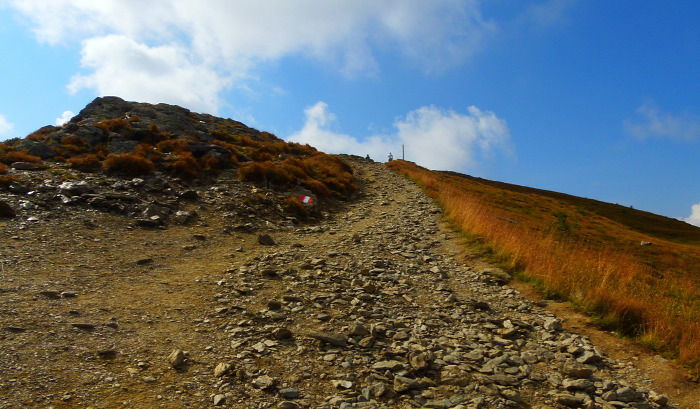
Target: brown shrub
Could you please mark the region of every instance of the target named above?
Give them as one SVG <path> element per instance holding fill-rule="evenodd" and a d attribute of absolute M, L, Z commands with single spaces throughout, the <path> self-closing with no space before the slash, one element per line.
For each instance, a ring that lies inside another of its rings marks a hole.
<path fill-rule="evenodd" d="M 320 181 L 315 179 L 307 178 L 302 181 L 302 185 L 313 192 L 319 195 L 319 196 L 328 197 L 331 195 L 331 191 L 329 189 L 324 183 Z"/>
<path fill-rule="evenodd" d="M 53 130 L 58 128 L 51 126 L 46 126 L 39 129 L 26 137 L 26 139 L 28 139 L 34 141 L 41 141 L 45 140 L 52 131 Z"/>
<path fill-rule="evenodd" d="M 283 204 L 283 208 L 286 213 L 302 218 L 304 218 L 308 216 L 310 212 L 309 208 L 302 203 L 297 197 L 289 197 L 284 200 Z"/>
<path fill-rule="evenodd" d="M 71 167 L 81 171 L 93 171 L 97 170 L 101 167 L 101 163 L 99 158 L 94 154 L 88 154 L 69 158 L 67 161 Z"/>
<path fill-rule="evenodd" d="M 213 172 L 220 169 L 224 168 L 226 164 L 221 162 L 219 159 L 209 156 L 204 156 L 198 160 L 203 171 L 208 172 Z"/>
<path fill-rule="evenodd" d="M 202 169 L 198 161 L 193 156 L 191 152 L 179 152 L 175 160 L 168 165 L 168 170 L 173 175 L 185 179 L 193 179 L 197 177 Z"/>
<path fill-rule="evenodd" d="M 63 162 L 66 160 L 67 159 L 65 158 L 70 156 L 70 152 L 69 152 L 61 147 L 57 146 L 50 146 L 50 149 L 57 155 L 52 158 L 54 161 Z"/>
<path fill-rule="evenodd" d="M 104 160 L 102 167 L 105 172 L 110 173 L 123 173 L 132 176 L 138 176 L 147 174 L 153 172 L 154 168 L 155 168 L 153 162 L 141 156 L 130 154 L 116 154 L 110 155 Z"/>
<path fill-rule="evenodd" d="M 251 157 L 254 161 L 259 162 L 271 161 L 274 160 L 274 156 L 270 153 L 266 151 L 260 149 L 256 149 L 251 153 Z"/>
<path fill-rule="evenodd" d="M 294 177 L 288 173 L 283 169 L 272 162 L 268 161 L 264 162 L 253 162 L 238 169 L 239 180 L 246 181 L 267 185 L 272 184 L 282 186 L 290 184 L 294 181 Z"/>
<path fill-rule="evenodd" d="M 359 189 L 357 187 L 353 182 L 352 177 L 347 175 L 341 175 L 336 177 L 324 179 L 323 182 L 332 190 L 337 192 L 341 195 L 346 195 L 355 191 Z"/>
<path fill-rule="evenodd" d="M 305 170 L 304 170 L 302 166 L 298 166 L 292 163 L 285 161 L 280 165 L 284 171 L 298 180 L 302 180 L 309 177 Z"/>
<path fill-rule="evenodd" d="M 214 140 L 212 143 L 215 145 L 222 147 L 228 150 L 231 154 L 230 160 L 230 164 L 234 166 L 238 166 L 239 164 L 237 157 L 240 154 L 238 150 L 235 145 L 219 140 Z"/>
<path fill-rule="evenodd" d="M 46 139 L 48 135 L 40 133 L 40 131 L 37 131 L 27 136 L 26 139 L 34 141 L 42 141 Z"/>
<path fill-rule="evenodd" d="M 266 131 L 262 131 L 260 134 L 260 136 L 263 140 L 268 142 L 271 141 L 275 141 L 279 139 L 272 133 Z"/>
<path fill-rule="evenodd" d="M 7 164 L 11 164 L 15 162 L 24 162 L 37 163 L 41 161 L 41 158 L 30 154 L 26 151 L 10 151 L 0 155 L 0 162 Z"/>
<path fill-rule="evenodd" d="M 1 162 L 0 163 L 0 174 L 3 174 L 7 172 L 9 168 L 7 165 Z"/>
<path fill-rule="evenodd" d="M 153 145 L 146 143 L 141 143 L 134 149 L 132 153 L 136 155 L 141 156 L 150 160 L 153 162 L 156 162 L 162 159 L 163 154 L 156 149 Z"/>
<path fill-rule="evenodd" d="M 239 142 L 242 146 L 247 147 L 259 148 L 261 144 L 259 141 L 254 140 L 248 136 L 244 136 L 240 137 Z"/>
<path fill-rule="evenodd" d="M 70 135 L 63 138 L 62 137 L 61 146 L 72 154 L 78 154 L 86 152 L 88 149 L 87 143 L 84 139 Z"/>
<path fill-rule="evenodd" d="M 0 175 L 0 188 L 5 188 L 7 187 L 12 183 L 18 180 L 19 179 L 15 176 L 11 175 Z"/>
<path fill-rule="evenodd" d="M 188 145 L 190 141 L 185 139 L 169 139 L 158 143 L 156 147 L 160 152 L 167 153 L 173 153 L 188 152 L 189 150 Z"/>
<path fill-rule="evenodd" d="M 123 118 L 116 118 L 112 119 L 106 119 L 102 121 L 95 123 L 95 126 L 99 128 L 108 133 L 111 132 L 117 132 L 123 129 L 130 129 L 131 127 L 130 122 Z"/>
<path fill-rule="evenodd" d="M 265 168 L 262 163 L 256 162 L 252 162 L 247 165 L 243 166 L 238 169 L 238 176 L 241 181 L 251 182 L 256 183 L 266 183 L 266 172 Z"/>
<path fill-rule="evenodd" d="M 98 144 L 93 148 L 93 152 L 102 160 L 104 160 L 110 153 L 109 148 L 104 144 Z"/>
<path fill-rule="evenodd" d="M 219 129 L 212 131 L 211 134 L 215 139 L 214 144 L 217 141 L 233 142 L 237 139 L 236 138 L 224 129 Z"/>
<path fill-rule="evenodd" d="M 289 153 L 296 156 L 313 156 L 319 153 L 316 149 L 308 144 L 302 145 L 298 143 L 292 142 L 293 143 L 288 143 Z"/>

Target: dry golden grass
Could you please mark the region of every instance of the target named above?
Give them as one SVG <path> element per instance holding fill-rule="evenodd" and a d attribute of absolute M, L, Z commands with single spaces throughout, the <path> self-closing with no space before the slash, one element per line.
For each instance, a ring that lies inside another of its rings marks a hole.
<path fill-rule="evenodd" d="M 443 206 L 446 218 L 464 232 L 475 243 L 480 243 L 487 253 L 522 278 L 539 286 L 545 293 L 568 300 L 580 308 L 594 315 L 604 327 L 634 338 L 648 347 L 678 360 L 689 368 L 695 379 L 700 373 L 700 247 L 694 243 L 693 228 L 685 235 L 685 226 L 642 226 L 635 217 L 652 220 L 648 214 L 619 207 L 607 213 L 626 213 L 624 218 L 609 218 L 582 207 L 581 201 L 554 194 L 538 194 L 535 190 L 509 189 L 492 182 L 428 171 L 405 161 L 392 161 L 389 166 L 413 179 Z M 640 246 L 641 241 L 653 242 L 652 246 Z"/>

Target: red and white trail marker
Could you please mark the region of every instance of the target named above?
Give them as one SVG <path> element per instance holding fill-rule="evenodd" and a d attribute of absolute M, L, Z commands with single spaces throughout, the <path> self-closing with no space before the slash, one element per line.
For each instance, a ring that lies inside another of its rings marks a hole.
<path fill-rule="evenodd" d="M 313 198 L 308 196 L 303 195 L 299 197 L 299 200 L 303 203 L 308 204 L 313 203 Z"/>

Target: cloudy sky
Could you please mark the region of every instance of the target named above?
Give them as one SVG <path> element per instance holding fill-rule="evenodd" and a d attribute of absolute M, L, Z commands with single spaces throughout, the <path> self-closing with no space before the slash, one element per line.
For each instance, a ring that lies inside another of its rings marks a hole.
<path fill-rule="evenodd" d="M 0 0 L 0 140 L 25 136 L 41 126 L 64 122 L 97 96 L 114 95 L 133 101 L 170 103 L 234 119 L 289 140 L 307 143 L 327 152 L 360 154 L 384 161 L 389 151 L 399 158 L 405 145 L 405 158 L 432 169 L 458 171 L 486 178 L 562 192 L 640 208 L 700 225 L 700 28 L 700 2 L 683 0 L 624 2 L 585 0 L 332 0 L 148 0 Z"/>

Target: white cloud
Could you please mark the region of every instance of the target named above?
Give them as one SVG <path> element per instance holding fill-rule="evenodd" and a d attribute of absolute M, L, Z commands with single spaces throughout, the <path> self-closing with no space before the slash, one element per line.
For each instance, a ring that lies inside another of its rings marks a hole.
<path fill-rule="evenodd" d="M 324 102 L 319 102 L 305 110 L 306 122 L 301 130 L 287 138 L 290 141 L 309 144 L 325 152 L 357 154 L 363 156 L 368 154 L 376 160 L 384 160 L 390 151 L 396 158 L 400 157 L 402 144 L 406 149 L 406 159 L 432 169 L 466 171 L 475 169 L 495 152 L 512 154 L 512 149 L 509 130 L 505 121 L 497 117 L 493 112 L 483 111 L 472 105 L 465 114 L 432 106 L 425 106 L 410 112 L 404 117 L 397 118 L 394 123 L 395 132 L 387 135 L 373 135 L 361 140 L 334 130 L 336 119 Z"/>
<path fill-rule="evenodd" d="M 684 219 L 684 221 L 690 224 L 700 227 L 700 203 L 696 204 L 691 207 L 691 213 L 690 217 Z"/>
<path fill-rule="evenodd" d="M 700 138 L 700 117 L 689 113 L 682 113 L 678 114 L 662 112 L 653 101 L 644 104 L 637 109 L 638 117 L 635 121 L 629 120 L 624 122 L 625 129 L 637 138 L 662 137 L 681 140 L 692 140 Z"/>
<path fill-rule="evenodd" d="M 0 114 L 0 136 L 6 135 L 10 133 L 14 128 L 13 124 L 9 122 L 8 121 L 4 115 Z"/>
<path fill-rule="evenodd" d="M 377 51 L 389 51 L 404 55 L 426 70 L 440 70 L 460 63 L 482 49 L 484 41 L 496 30 L 495 24 L 482 18 L 477 0 L 437 0 L 418 2 L 395 0 L 339 0 L 330 2 L 313 0 L 236 0 L 210 0 L 201 2 L 170 0 L 144 2 L 135 0 L 7 0 L 31 22 L 37 39 L 48 44 L 80 42 L 82 46 L 82 64 L 85 71 L 75 76 L 69 85 L 71 90 L 91 89 L 100 94 L 112 94 L 148 102 L 176 102 L 195 108 L 219 106 L 218 94 L 224 89 L 248 77 L 259 64 L 292 56 L 303 56 L 327 62 L 347 75 L 377 74 L 381 68 L 377 61 Z"/>
<path fill-rule="evenodd" d="M 60 118 L 56 118 L 55 122 L 56 126 L 61 126 L 70 121 L 75 115 L 72 111 L 64 111 Z"/>
<path fill-rule="evenodd" d="M 579 2 L 576 0 L 549 0 L 545 2 L 532 5 L 529 6 L 525 14 L 526 18 L 540 27 L 546 27 L 558 24 L 566 20 L 565 16 L 568 10 Z"/>
<path fill-rule="evenodd" d="M 73 77 L 68 87 L 71 92 L 76 92 L 84 88 L 95 89 L 99 95 L 116 95 L 128 100 L 163 102 L 181 105 L 216 114 L 219 104 L 218 92 L 228 84 L 229 80 L 222 77 L 210 67 L 196 62 L 186 49 L 175 45 L 152 47 L 139 43 L 125 36 L 110 35 L 86 40 L 83 45 L 81 62 L 83 66 L 92 69 L 92 73 L 86 75 L 80 74 Z"/>

